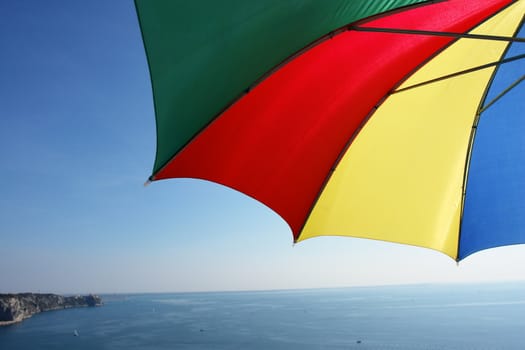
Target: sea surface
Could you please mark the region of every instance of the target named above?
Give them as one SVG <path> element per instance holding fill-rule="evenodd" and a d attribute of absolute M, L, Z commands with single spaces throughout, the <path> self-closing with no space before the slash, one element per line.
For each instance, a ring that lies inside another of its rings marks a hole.
<path fill-rule="evenodd" d="M 38 314 L 18 324 L 0 328 L 0 350 L 31 349 L 280 349 L 525 349 L 525 283 L 426 285 L 253 292 L 184 293 L 164 294 L 103 295 L 104 307 L 61 310 Z"/>

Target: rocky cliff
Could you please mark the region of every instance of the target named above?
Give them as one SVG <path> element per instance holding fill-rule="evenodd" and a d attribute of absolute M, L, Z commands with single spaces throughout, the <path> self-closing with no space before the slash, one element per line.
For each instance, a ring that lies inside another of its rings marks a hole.
<path fill-rule="evenodd" d="M 21 293 L 19 294 L 0 294 L 0 326 L 19 322 L 32 316 L 33 314 L 45 311 L 62 309 L 75 307 L 102 306 L 102 301 L 100 297 L 95 295 L 79 296 L 70 296 L 66 297 L 59 295 L 47 294 Z"/>

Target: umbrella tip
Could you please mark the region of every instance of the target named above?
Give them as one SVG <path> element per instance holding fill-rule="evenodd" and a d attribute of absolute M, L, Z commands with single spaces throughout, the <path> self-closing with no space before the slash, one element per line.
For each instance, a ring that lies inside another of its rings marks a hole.
<path fill-rule="evenodd" d="M 155 180 L 154 175 L 151 175 L 144 184 L 144 187 L 148 186 L 150 184 Z"/>

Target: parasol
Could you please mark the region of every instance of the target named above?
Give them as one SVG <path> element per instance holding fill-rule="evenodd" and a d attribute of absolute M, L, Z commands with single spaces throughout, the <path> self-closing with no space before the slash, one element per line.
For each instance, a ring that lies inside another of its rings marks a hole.
<path fill-rule="evenodd" d="M 243 192 L 270 207 L 289 224 L 295 242 L 322 235 L 350 236 L 408 244 L 438 250 L 458 261 L 479 250 L 505 245 L 525 243 L 525 137 L 524 102 L 520 84 L 523 80 L 525 0 L 376 1 L 296 1 L 290 0 L 186 2 L 135 0 L 151 75 L 157 127 L 157 152 L 151 181 L 182 177 L 209 180 Z"/>

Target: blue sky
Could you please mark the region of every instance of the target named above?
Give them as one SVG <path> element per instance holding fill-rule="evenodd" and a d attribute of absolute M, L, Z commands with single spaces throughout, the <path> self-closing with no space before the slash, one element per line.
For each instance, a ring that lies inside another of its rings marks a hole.
<path fill-rule="evenodd" d="M 163 181 L 143 186 L 151 171 L 155 150 L 155 129 L 151 90 L 146 60 L 133 3 L 129 0 L 103 1 L 17 1 L 0 2 L 0 159 L 0 292 L 43 291 L 64 293 L 109 292 L 157 292 L 176 291 L 305 288 L 408 283 L 489 281 L 525 279 L 525 246 L 494 249 L 473 255 L 459 265 L 442 254 L 425 249 L 349 238 L 317 238 L 293 246 L 291 232 L 282 219 L 265 207 L 241 194 L 211 183 L 185 179 Z"/>

